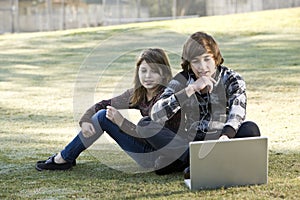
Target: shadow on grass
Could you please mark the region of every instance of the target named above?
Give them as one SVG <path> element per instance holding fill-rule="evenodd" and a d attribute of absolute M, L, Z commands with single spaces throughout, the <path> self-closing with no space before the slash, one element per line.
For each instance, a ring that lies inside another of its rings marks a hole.
<path fill-rule="evenodd" d="M 66 113 L 63 113 L 57 110 L 54 110 L 50 112 L 37 112 L 37 108 L 29 109 L 23 109 L 11 108 L 11 106 L 7 106 L 3 103 L 0 108 L 2 115 L 0 118 L 2 123 L 7 124 L 11 122 L 18 124 L 26 125 L 31 124 L 35 124 L 39 126 L 40 123 L 44 123 L 42 125 L 46 123 L 51 124 L 59 124 L 61 127 L 63 121 L 67 121 L 73 118 Z"/>
<path fill-rule="evenodd" d="M 299 180 L 299 168 L 300 162 L 298 154 L 279 154 L 271 152 L 269 156 L 269 182 L 267 185 L 236 187 L 226 189 L 222 188 L 215 190 L 203 190 L 191 192 L 183 183 L 182 173 L 176 173 L 164 176 L 159 176 L 154 173 L 128 174 L 110 168 L 96 161 L 91 161 L 85 156 L 78 159 L 77 166 L 71 170 L 65 171 L 47 171 L 39 172 L 34 169 L 34 158 L 28 158 L 21 163 L 9 164 L 4 171 L 2 161 L 2 166 L 1 177 L 2 181 L 6 181 L 5 185 L 2 184 L 2 196 L 8 195 L 8 191 L 15 191 L 14 197 L 21 195 L 26 195 L 23 197 L 40 198 L 48 197 L 83 198 L 121 199 L 154 198 L 171 198 L 175 199 L 181 197 L 192 198 L 196 198 L 218 197 L 237 194 L 265 198 L 269 197 L 276 198 L 284 197 L 289 198 L 292 194 L 295 198 L 295 193 L 297 190 L 297 177 Z M 280 184 L 280 190 L 277 189 Z"/>

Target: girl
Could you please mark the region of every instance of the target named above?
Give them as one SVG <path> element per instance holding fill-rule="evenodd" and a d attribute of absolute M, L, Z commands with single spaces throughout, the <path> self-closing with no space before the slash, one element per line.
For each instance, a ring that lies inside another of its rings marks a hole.
<path fill-rule="evenodd" d="M 125 151 L 140 165 L 148 168 L 153 166 L 153 159 L 152 161 L 142 155 L 145 153 L 155 151 L 155 148 L 148 143 L 147 140 L 139 137 L 135 130 L 135 125 L 123 117 L 117 109 L 136 109 L 140 110 L 142 116 L 148 116 L 150 110 L 164 89 L 166 84 L 169 82 L 172 77 L 169 59 L 164 50 L 157 48 L 150 48 L 143 51 L 140 55 L 136 63 L 136 66 L 134 82 L 134 88 L 128 90 L 118 96 L 108 100 L 104 100 L 97 103 L 85 112 L 79 123 L 81 127 L 81 130 L 77 136 L 59 153 L 50 157 L 46 160 L 36 162 L 36 169 L 40 171 L 45 170 L 66 170 L 71 168 L 76 164 L 76 160 L 80 153 L 93 144 L 101 135 L 105 131 L 118 143 L 121 148 Z"/>

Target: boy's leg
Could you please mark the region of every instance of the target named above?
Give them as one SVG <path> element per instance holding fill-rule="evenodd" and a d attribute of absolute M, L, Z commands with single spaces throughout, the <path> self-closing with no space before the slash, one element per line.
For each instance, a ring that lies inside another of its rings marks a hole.
<path fill-rule="evenodd" d="M 236 135 L 235 138 L 250 137 L 257 137 L 261 135 L 260 132 L 259 128 L 256 123 L 255 123 L 251 121 L 247 121 L 247 122 L 242 123 L 239 129 L 238 130 Z"/>
<path fill-rule="evenodd" d="M 181 164 L 186 165 L 189 160 L 189 140 L 180 133 L 176 134 L 170 130 L 162 126 L 158 123 L 154 122 L 148 117 L 144 117 L 143 119 L 139 121 L 137 128 L 137 132 L 141 135 L 156 149 L 160 156 L 160 157 L 157 161 L 160 168 L 165 167 L 172 165 L 171 170 L 175 171 L 176 169 L 181 171 L 182 167 Z"/>

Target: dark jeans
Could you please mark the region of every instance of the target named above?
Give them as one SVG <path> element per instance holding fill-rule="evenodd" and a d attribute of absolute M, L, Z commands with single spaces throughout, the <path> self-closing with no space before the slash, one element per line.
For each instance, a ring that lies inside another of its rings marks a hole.
<path fill-rule="evenodd" d="M 128 155 L 132 158 L 141 166 L 147 168 L 153 168 L 155 161 L 159 156 L 163 155 L 169 158 L 166 162 L 162 164 L 162 167 L 172 165 L 172 171 L 169 173 L 182 170 L 183 166 L 188 166 L 189 160 L 189 155 L 188 146 L 190 141 L 181 134 L 179 133 L 175 134 L 175 133 L 157 123 L 151 121 L 149 117 L 145 117 L 138 122 L 137 131 L 141 137 L 139 138 L 126 134 L 115 124 L 106 118 L 106 110 L 101 110 L 92 117 L 92 121 L 96 131 L 96 134 L 88 138 L 84 137 L 81 131 L 79 133 L 61 152 L 63 159 L 69 162 L 73 162 L 80 154 L 83 151 L 89 147 L 101 136 L 104 131 L 108 133 Z M 258 136 L 260 135 L 259 130 L 255 123 L 251 122 L 244 122 L 235 137 L 247 137 Z"/>
<path fill-rule="evenodd" d="M 161 153 L 163 155 L 170 158 L 169 160 L 177 161 L 181 161 L 181 162 L 188 166 L 189 164 L 189 142 L 191 142 L 186 132 L 180 133 L 181 132 L 175 133 L 159 124 L 155 122 L 151 121 L 149 117 L 145 117 L 139 121 L 137 128 L 137 132 L 142 136 L 147 139 L 147 140 L 151 145 L 156 147 Z M 249 121 L 243 122 L 234 138 L 251 137 L 260 136 L 260 132 L 258 126 L 254 122 Z M 179 165 L 177 166 L 173 166 L 173 169 L 177 167 L 179 168 L 183 167 Z M 171 164 L 170 162 L 165 165 Z M 179 162 L 174 162 L 177 163 Z"/>
<path fill-rule="evenodd" d="M 137 163 L 143 167 L 148 168 L 153 167 L 155 159 L 159 156 L 156 148 L 152 146 L 148 143 L 146 139 L 134 137 L 125 133 L 115 124 L 106 118 L 106 110 L 101 110 L 92 117 L 92 121 L 96 131 L 96 134 L 88 138 L 84 137 L 81 131 L 79 133 L 61 152 L 62 158 L 67 161 L 70 162 L 74 161 L 80 154 L 83 151 L 89 147 L 101 136 L 104 131 L 108 133 L 128 155 L 134 159 Z"/>
<path fill-rule="evenodd" d="M 252 137 L 257 137 L 261 135 L 260 132 L 259 128 L 256 123 L 255 123 L 251 121 L 247 121 L 243 123 L 242 123 L 235 136 L 235 138 Z"/>

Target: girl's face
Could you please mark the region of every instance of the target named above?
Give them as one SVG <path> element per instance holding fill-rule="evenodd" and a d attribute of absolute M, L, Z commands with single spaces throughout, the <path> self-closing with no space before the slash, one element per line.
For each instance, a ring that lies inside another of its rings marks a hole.
<path fill-rule="evenodd" d="M 204 53 L 203 55 L 197 56 L 193 59 L 192 59 L 190 63 L 192 71 L 193 71 L 196 76 L 197 79 L 202 76 L 212 77 L 216 71 L 216 66 L 215 61 L 212 54 Z"/>
<path fill-rule="evenodd" d="M 159 69 L 152 69 L 146 61 L 144 59 L 141 64 L 139 68 L 138 75 L 139 75 L 139 79 L 142 85 L 148 90 L 156 89 L 157 86 L 162 83 L 162 79 L 161 72 Z"/>

